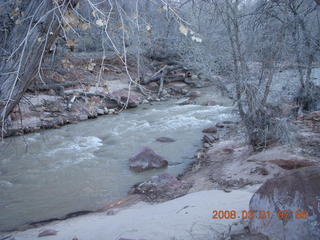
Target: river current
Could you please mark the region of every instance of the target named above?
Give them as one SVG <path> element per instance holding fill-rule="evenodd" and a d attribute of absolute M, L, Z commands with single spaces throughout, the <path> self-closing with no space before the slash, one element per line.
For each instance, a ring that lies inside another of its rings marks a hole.
<path fill-rule="evenodd" d="M 63 216 L 68 213 L 83 210 L 95 210 L 113 201 L 125 196 L 132 185 L 138 182 L 143 181 L 154 175 L 166 172 L 177 176 L 189 165 L 196 150 L 201 144 L 202 129 L 211 126 L 220 121 L 233 119 L 231 104 L 227 99 L 219 95 L 217 90 L 213 88 L 201 89 L 202 96 L 197 99 L 197 104 L 180 106 L 176 104 L 177 100 L 142 105 L 135 109 L 126 111 L 118 115 L 105 116 L 52 130 L 47 130 L 23 136 L 7 138 L 0 146 L 0 231 L 10 230 L 27 223 Z M 128 158 L 143 146 L 149 146 L 169 161 L 169 165 L 167 169 L 152 170 L 141 173 L 135 173 L 129 169 Z M 160 143 L 155 140 L 159 137 L 171 137 L 177 141 L 171 143 Z M 201 106 L 208 100 L 216 101 L 222 105 L 215 106 Z"/>

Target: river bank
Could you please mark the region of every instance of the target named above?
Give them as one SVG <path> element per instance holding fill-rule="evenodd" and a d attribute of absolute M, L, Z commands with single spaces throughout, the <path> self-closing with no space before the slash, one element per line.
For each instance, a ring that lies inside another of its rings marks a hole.
<path fill-rule="evenodd" d="M 39 234 L 47 229 L 56 234 L 49 239 L 99 239 L 106 236 L 110 239 L 216 239 L 239 239 L 244 236 L 248 239 L 268 239 L 261 236 L 249 234 L 247 230 L 249 222 L 242 219 L 222 219 L 215 220 L 210 218 L 213 210 L 235 210 L 240 213 L 249 209 L 249 202 L 253 194 L 263 183 L 269 179 L 287 174 L 296 166 L 303 167 L 312 163 L 316 165 L 319 164 L 318 159 L 307 154 L 300 154 L 299 149 L 281 145 L 274 146 L 261 153 L 254 153 L 241 135 L 241 130 L 237 124 L 228 122 L 215 133 L 205 134 L 206 136 L 219 135 L 219 139 L 214 143 L 203 142 L 203 146 L 195 154 L 194 162 L 178 177 L 178 181 L 190 185 L 187 191 L 179 197 L 165 195 L 167 199 L 163 198 L 163 193 L 168 193 L 171 187 L 170 183 L 161 188 L 157 198 L 150 199 L 148 192 L 137 194 L 131 194 L 127 197 L 103 207 L 99 212 L 61 221 L 54 221 L 48 224 L 35 224 L 33 229 L 18 232 L 7 233 L 16 239 L 37 239 Z"/>
<path fill-rule="evenodd" d="M 193 100 L 193 104 L 181 105 L 188 97 L 179 100 L 175 99 L 170 100 L 143 104 L 136 108 L 125 111 L 118 115 L 113 114 L 88 121 L 82 121 L 77 124 L 71 124 L 60 128 L 32 133 L 22 137 L 6 138 L 1 149 L 1 187 L 3 194 L 0 205 L 2 213 L 0 217 L 2 230 L 15 229 L 25 229 L 27 223 L 37 222 L 54 218 L 63 218 L 68 213 L 83 211 L 94 211 L 126 196 L 133 184 L 144 181 L 155 175 L 167 173 L 177 176 L 189 165 L 196 150 L 201 144 L 201 130 L 212 124 L 234 118 L 228 100 L 224 98 L 212 87 L 198 89 L 202 95 Z M 128 160 L 133 153 L 143 146 L 149 146 L 168 160 L 169 164 L 168 168 L 151 170 L 141 173 L 135 173 L 128 168 Z M 156 141 L 157 137 L 173 137 L 176 141 L 172 143 L 163 143 Z M 208 101 L 214 101 L 219 105 L 207 106 Z"/>
<path fill-rule="evenodd" d="M 195 230 L 197 235 L 192 235 L 191 229 L 195 221 L 209 229 L 206 239 L 213 234 L 217 239 L 223 235 L 246 234 L 246 224 L 238 223 L 233 232 L 228 231 L 233 221 L 213 222 L 208 213 L 214 210 L 231 210 L 234 204 L 240 212 L 248 209 L 249 201 L 253 193 L 262 184 L 269 179 L 283 175 L 296 168 L 318 164 L 316 140 L 320 138 L 310 130 L 307 118 L 295 123 L 304 145 L 275 145 L 260 153 L 255 153 L 246 143 L 243 133 L 243 128 L 234 114 L 231 101 L 218 94 L 218 90 L 210 87 L 195 89 L 182 81 L 170 83 L 163 88 L 177 93 L 173 94 L 165 101 L 156 98 L 159 85 L 155 88 L 155 99 L 142 102 L 138 108 L 125 111 L 118 115 L 103 116 L 92 121 L 83 121 L 76 125 L 69 125 L 62 128 L 28 135 L 23 138 L 9 138 L 8 147 L 1 162 L 1 187 L 5 193 L 1 203 L 3 227 L 22 230 L 8 234 L 18 239 L 37 239 L 39 233 L 48 228 L 57 231 L 56 239 L 98 239 L 102 236 L 108 236 L 112 239 L 128 238 L 143 239 L 149 236 L 153 239 L 201 239 L 202 230 Z M 153 170 L 138 174 L 132 173 L 128 167 L 128 159 L 138 148 L 148 145 L 169 160 L 169 168 L 160 170 Z M 175 143 L 160 143 L 155 140 L 160 137 L 174 137 Z M 164 184 L 155 185 L 154 176 L 164 176 Z M 120 90 L 128 94 L 127 83 L 123 81 Z M 184 215 L 178 219 L 174 217 L 181 212 L 190 217 L 183 222 Z M 101 211 L 76 218 L 68 218 L 87 213 L 94 212 L 98 207 Z M 186 211 L 190 206 L 199 206 L 200 211 Z M 149 213 L 135 224 L 131 219 L 140 219 L 140 213 Z M 15 154 L 10 154 L 10 145 L 15 146 Z M 172 219 L 167 225 L 162 223 L 165 218 Z M 171 231 L 170 235 L 165 235 L 167 228 Z M 241 199 L 238 206 L 233 200 Z M 32 226 L 23 224 L 33 222 Z M 119 86 L 119 80 L 113 87 Z M 126 197 L 129 190 L 132 194 Z M 205 133 L 200 132 L 206 127 Z M 133 93 L 139 94 L 136 89 Z M 182 223 L 177 227 L 178 222 Z"/>
<path fill-rule="evenodd" d="M 125 209 L 113 215 L 108 215 L 105 213 L 98 213 L 66 220 L 62 222 L 55 222 L 40 228 L 32 229 L 22 232 L 16 232 L 12 235 L 16 239 L 37 239 L 39 234 L 44 230 L 52 229 L 57 231 L 56 235 L 47 238 L 64 240 L 77 239 L 127 239 L 153 239 L 157 240 L 170 239 L 223 239 L 221 238 L 212 238 L 215 236 L 223 236 L 225 232 L 229 230 L 229 226 L 234 220 L 215 220 L 211 219 L 211 212 L 215 209 L 226 209 L 243 210 L 248 209 L 248 203 L 252 193 L 245 191 L 235 191 L 231 194 L 216 190 L 210 190 L 189 194 L 183 197 L 163 203 L 153 205 L 145 202 L 140 202 Z M 241 229 L 236 224 L 234 229 Z"/>

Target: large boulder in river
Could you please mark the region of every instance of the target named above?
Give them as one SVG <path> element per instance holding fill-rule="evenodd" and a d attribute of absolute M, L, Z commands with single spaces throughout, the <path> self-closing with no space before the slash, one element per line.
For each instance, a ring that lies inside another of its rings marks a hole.
<path fill-rule="evenodd" d="M 157 176 L 154 176 L 150 179 L 144 182 L 137 184 L 133 187 L 132 193 L 143 194 L 147 200 L 155 202 L 159 202 L 168 200 L 173 199 L 185 195 L 188 191 L 190 189 L 191 185 L 183 181 L 179 181 L 176 177 L 167 173 L 164 173 Z"/>
<path fill-rule="evenodd" d="M 268 236 L 272 240 L 299 240 L 303 239 L 314 240 L 319 240 L 320 232 L 320 167 L 314 166 L 312 167 L 307 167 L 296 170 L 285 176 L 271 179 L 264 183 L 254 195 L 250 201 L 250 210 L 255 211 L 255 218 L 250 220 L 250 230 L 254 233 L 261 233 Z M 265 212 L 270 211 L 270 219 L 268 216 L 264 219 L 259 218 L 263 210 Z"/>
<path fill-rule="evenodd" d="M 167 167 L 169 162 L 159 155 L 155 153 L 152 149 L 148 147 L 145 147 L 141 149 L 129 159 L 131 169 L 138 172 L 144 171 L 150 169 Z"/>

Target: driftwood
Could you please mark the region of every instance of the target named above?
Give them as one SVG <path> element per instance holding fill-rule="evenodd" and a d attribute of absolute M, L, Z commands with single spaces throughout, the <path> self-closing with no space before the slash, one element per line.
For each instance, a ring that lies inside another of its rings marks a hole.
<path fill-rule="evenodd" d="M 102 98 L 106 101 L 108 101 L 116 103 L 118 107 L 122 107 L 125 106 L 125 102 L 123 102 L 117 98 L 115 97 L 111 94 L 103 94 L 95 93 L 80 91 L 71 91 L 73 92 L 68 92 L 64 94 L 71 97 L 69 103 L 71 102 L 71 104 L 75 101 L 77 97 L 81 96 L 88 97 L 98 97 Z"/>
<path fill-rule="evenodd" d="M 162 80 L 160 79 L 166 76 L 166 75 L 175 70 L 181 69 L 181 66 L 179 65 L 168 66 L 166 65 L 157 72 L 151 77 L 147 79 L 144 79 L 144 84 L 148 84 L 148 83 L 157 81 Z"/>

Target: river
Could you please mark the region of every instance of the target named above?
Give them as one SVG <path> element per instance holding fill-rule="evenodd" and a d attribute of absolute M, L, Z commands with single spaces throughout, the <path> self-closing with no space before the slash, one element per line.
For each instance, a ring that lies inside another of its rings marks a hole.
<path fill-rule="evenodd" d="M 125 111 L 119 115 L 103 116 L 96 119 L 65 126 L 59 129 L 47 130 L 23 136 L 7 138 L 0 146 L 0 231 L 10 230 L 27 223 L 63 216 L 68 213 L 83 210 L 95 210 L 113 201 L 125 196 L 132 185 L 157 174 L 165 172 L 178 175 L 189 165 L 196 150 L 201 144 L 202 129 L 211 126 L 219 121 L 234 119 L 230 101 L 220 95 L 216 89 L 210 88 L 200 89 L 202 96 L 197 99 L 197 105 L 176 105 L 177 100 L 142 105 L 135 109 Z M 128 159 L 142 146 L 149 146 L 169 161 L 169 166 L 165 169 L 147 171 L 142 173 L 135 173 L 128 168 Z M 169 143 L 156 142 L 156 138 L 164 136 L 174 138 L 177 142 Z M 215 106 L 202 106 L 201 104 L 209 100 L 217 101 L 220 105 Z"/>

